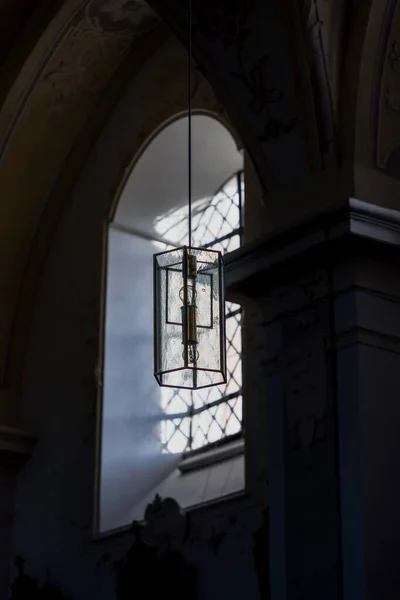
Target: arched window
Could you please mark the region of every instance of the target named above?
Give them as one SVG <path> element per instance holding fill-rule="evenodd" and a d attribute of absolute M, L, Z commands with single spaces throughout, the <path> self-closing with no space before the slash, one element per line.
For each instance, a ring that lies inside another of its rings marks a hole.
<path fill-rule="evenodd" d="M 193 471 L 182 481 L 182 463 L 188 454 L 203 452 L 242 435 L 241 307 L 227 302 L 227 361 L 229 378 L 226 385 L 192 392 L 159 387 L 153 375 L 153 269 L 152 254 L 187 242 L 187 192 L 188 188 L 187 143 L 188 121 L 183 117 L 169 124 L 146 146 L 123 185 L 107 235 L 104 318 L 103 369 L 100 469 L 100 532 L 128 524 L 135 518 L 141 518 L 146 503 L 152 499 L 155 492 L 173 496 L 185 507 L 237 491 L 243 483 L 243 464 L 236 467 L 242 472 L 234 478 L 230 469 L 230 482 L 223 482 L 223 473 L 213 478 L 220 483 L 214 490 L 201 491 L 201 485 L 193 479 Z M 204 115 L 194 115 L 192 123 L 193 155 L 193 245 L 214 247 L 229 252 L 240 246 L 243 232 L 243 157 L 232 135 L 219 121 Z"/>

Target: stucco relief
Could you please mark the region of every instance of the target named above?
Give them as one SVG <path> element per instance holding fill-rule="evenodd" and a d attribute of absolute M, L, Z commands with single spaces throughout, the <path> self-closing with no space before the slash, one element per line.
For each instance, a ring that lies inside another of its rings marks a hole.
<path fill-rule="evenodd" d="M 41 104 L 50 107 L 49 116 L 62 111 L 68 101 L 79 102 L 81 96 L 93 96 L 102 89 L 114 67 L 115 63 L 121 60 L 131 42 L 131 36 L 127 33 L 116 36 L 93 26 L 86 19 L 69 31 L 62 46 L 56 50 L 54 59 L 45 70 L 38 84 L 38 96 Z"/>
<path fill-rule="evenodd" d="M 81 95 L 93 95 L 101 91 L 109 78 L 135 39 L 155 28 L 161 20 L 144 0 L 91 0 L 86 5 L 81 20 L 67 31 L 62 42 L 54 51 L 55 56 L 46 67 L 37 85 L 43 85 L 41 92 L 45 97 L 51 95 L 55 96 L 54 110 L 58 110 L 72 94 L 77 99 Z"/>
<path fill-rule="evenodd" d="M 81 94 L 99 92 L 120 63 L 122 58 L 135 39 L 155 28 L 159 22 L 157 15 L 149 8 L 148 4 L 140 0 L 90 0 L 81 4 L 78 12 L 74 13 L 69 23 L 62 23 L 64 31 L 54 35 L 54 46 L 48 48 L 47 57 L 32 76 L 29 94 L 26 95 L 22 106 L 14 106 L 19 118 L 15 121 L 11 138 L 15 139 L 21 129 L 27 125 L 27 119 L 38 102 L 43 103 L 42 118 L 47 116 L 46 107 L 48 96 L 75 97 L 74 110 L 78 110 L 77 100 Z M 72 136 L 69 128 L 61 133 L 65 136 Z M 3 146 L 3 156 L 8 146 Z M 42 151 L 46 150 L 42 139 Z"/>
<path fill-rule="evenodd" d="M 387 37 L 383 40 L 384 54 L 382 60 L 382 67 L 380 75 L 380 88 L 376 148 L 376 156 L 377 166 L 388 171 L 395 177 L 400 177 L 400 161 L 398 160 L 400 141 L 398 133 L 400 125 L 400 12 L 399 3 L 391 3 L 392 9 L 387 11 Z"/>

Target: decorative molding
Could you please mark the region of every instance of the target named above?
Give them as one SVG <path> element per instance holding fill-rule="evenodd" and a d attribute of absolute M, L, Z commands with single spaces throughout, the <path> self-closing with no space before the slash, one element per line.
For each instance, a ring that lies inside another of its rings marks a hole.
<path fill-rule="evenodd" d="M 386 224 L 389 226 L 393 224 L 400 226 L 400 211 L 392 209 L 390 209 L 354 198 L 349 198 L 348 202 L 351 214 L 352 214 L 353 218 L 363 217 L 367 220 L 379 220 L 382 224 Z"/>
<path fill-rule="evenodd" d="M 360 344 L 365 346 L 369 346 L 375 348 L 400 355 L 400 337 L 390 336 L 378 331 L 365 329 L 366 328 L 354 328 L 339 333 L 334 337 L 335 347 L 338 350 L 342 350 L 348 347 Z"/>
<path fill-rule="evenodd" d="M 349 198 L 343 208 L 318 216 L 291 229 L 275 235 L 271 235 L 245 245 L 241 248 L 229 254 L 226 258 L 226 284 L 231 293 L 238 289 L 245 281 L 249 282 L 253 278 L 268 270 L 272 273 L 267 278 L 263 278 L 264 284 L 264 289 L 259 285 L 259 293 L 265 292 L 265 287 L 272 285 L 271 275 L 275 279 L 283 274 L 276 267 L 307 253 L 314 252 L 312 260 L 318 262 L 322 255 L 314 251 L 319 247 L 338 241 L 346 237 L 351 237 L 355 240 L 367 239 L 373 242 L 393 247 L 400 246 L 400 211 L 388 209 L 353 198 Z"/>
<path fill-rule="evenodd" d="M 349 198 L 349 231 L 354 234 L 363 237 L 393 245 L 400 245 L 400 211 L 389 209 L 353 198 Z"/>

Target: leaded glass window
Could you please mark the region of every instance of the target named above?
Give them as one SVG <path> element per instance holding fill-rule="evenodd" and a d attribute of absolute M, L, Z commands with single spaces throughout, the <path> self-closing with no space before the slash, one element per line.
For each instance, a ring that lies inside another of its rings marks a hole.
<path fill-rule="evenodd" d="M 165 416 L 161 424 L 161 438 L 164 452 L 171 453 L 189 452 L 201 449 L 212 444 L 222 443 L 241 434 L 243 429 L 242 374 L 242 310 L 240 306 L 231 302 L 226 302 L 227 361 L 227 381 L 225 385 L 194 391 L 178 389 L 161 388 L 161 402 Z M 197 247 L 206 247 L 221 250 L 225 253 L 233 251 L 241 245 L 243 233 L 243 208 L 244 190 L 243 173 L 239 172 L 229 179 L 212 198 L 201 200 L 194 205 L 192 215 L 193 245 Z M 163 216 L 157 223 L 157 231 L 171 246 L 187 244 L 187 209 L 182 209 Z"/>

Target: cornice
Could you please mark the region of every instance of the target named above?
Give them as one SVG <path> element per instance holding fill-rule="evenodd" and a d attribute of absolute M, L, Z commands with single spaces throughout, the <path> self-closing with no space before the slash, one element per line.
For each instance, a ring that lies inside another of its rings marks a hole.
<path fill-rule="evenodd" d="M 385 208 L 350 197 L 344 207 L 321 215 L 288 229 L 267 236 L 243 246 L 226 257 L 226 283 L 228 291 L 243 291 L 243 285 L 263 273 L 268 273 L 268 277 L 274 277 L 273 273 L 280 272 L 289 262 L 296 262 L 307 255 L 307 260 L 304 264 L 326 260 L 328 247 L 333 253 L 334 260 L 336 250 L 338 258 L 344 254 L 339 252 L 340 246 L 348 246 L 349 242 L 353 243 L 369 241 L 375 248 L 383 246 L 393 251 L 400 246 L 400 211 Z"/>

